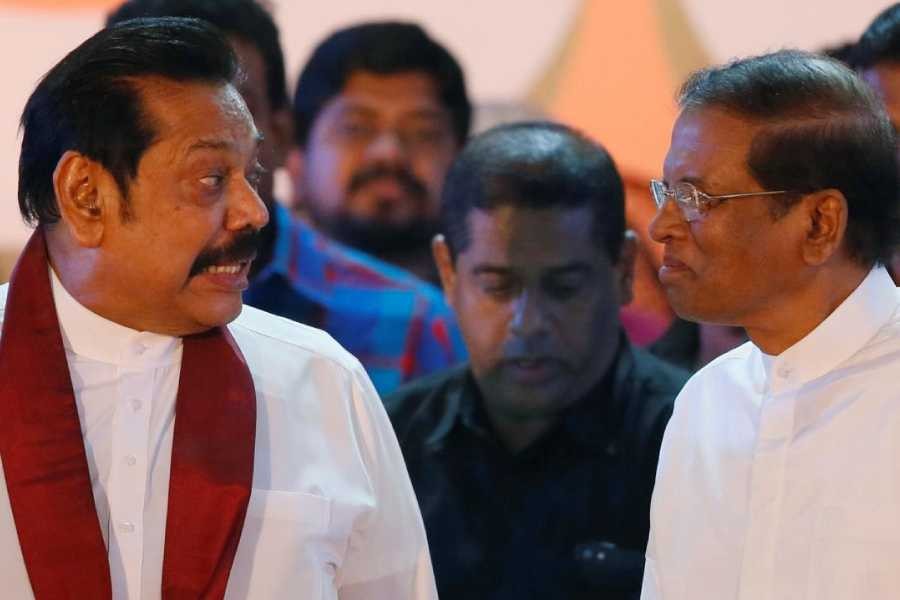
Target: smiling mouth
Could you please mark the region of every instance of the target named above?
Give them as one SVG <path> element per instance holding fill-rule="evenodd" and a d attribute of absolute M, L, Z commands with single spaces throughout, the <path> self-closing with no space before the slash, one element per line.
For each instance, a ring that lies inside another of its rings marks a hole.
<path fill-rule="evenodd" d="M 221 265 L 212 265 L 206 268 L 201 272 L 211 274 L 236 274 L 240 272 L 250 264 L 250 260 L 231 264 Z"/>
<path fill-rule="evenodd" d="M 199 271 L 198 275 L 217 289 L 229 292 L 240 292 L 246 289 L 249 285 L 248 278 L 249 268 L 252 260 L 248 259 L 242 261 L 218 264 L 208 266 Z"/>

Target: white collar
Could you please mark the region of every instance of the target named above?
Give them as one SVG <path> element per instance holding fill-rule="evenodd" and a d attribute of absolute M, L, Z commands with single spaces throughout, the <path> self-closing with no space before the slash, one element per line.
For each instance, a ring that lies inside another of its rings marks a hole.
<path fill-rule="evenodd" d="M 783 379 L 783 387 L 793 387 L 813 380 L 829 372 L 850 358 L 875 336 L 896 311 L 898 304 L 898 291 L 884 266 L 880 266 L 872 269 L 860 284 L 832 313 L 807 335 L 772 360 L 767 360 L 760 350 L 760 360 L 767 377 L 771 377 L 773 373 Z"/>
<path fill-rule="evenodd" d="M 86 308 L 70 295 L 53 270 L 49 267 L 52 291 L 65 348 L 80 357 L 119 366 L 144 369 L 169 365 L 181 359 L 181 338 L 130 329 L 100 316 Z"/>

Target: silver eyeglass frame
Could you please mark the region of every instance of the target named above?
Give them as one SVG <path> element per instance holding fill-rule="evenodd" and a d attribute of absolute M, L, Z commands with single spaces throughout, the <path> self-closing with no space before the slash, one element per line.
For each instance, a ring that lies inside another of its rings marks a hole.
<path fill-rule="evenodd" d="M 710 210 L 712 201 L 758 196 L 786 194 L 793 193 L 789 190 L 762 191 L 716 195 L 711 195 L 699 190 L 690 182 L 678 182 L 675 189 L 669 188 L 665 182 L 655 179 L 650 181 L 650 191 L 658 211 L 663 209 L 666 202 L 670 199 L 674 200 L 686 222 L 699 220 Z M 680 198 L 678 193 L 679 188 L 684 192 Z"/>

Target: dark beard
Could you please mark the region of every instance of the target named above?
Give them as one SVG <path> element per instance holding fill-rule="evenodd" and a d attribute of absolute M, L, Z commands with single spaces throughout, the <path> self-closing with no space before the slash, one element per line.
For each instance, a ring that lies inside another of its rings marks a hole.
<path fill-rule="evenodd" d="M 417 219 L 411 222 L 400 224 L 383 223 L 369 220 L 361 220 L 346 216 L 337 216 L 322 223 L 322 228 L 340 242 L 368 253 L 382 257 L 389 255 L 395 256 L 410 253 L 421 252 L 423 248 L 428 248 L 432 239 L 439 229 L 435 220 Z"/>

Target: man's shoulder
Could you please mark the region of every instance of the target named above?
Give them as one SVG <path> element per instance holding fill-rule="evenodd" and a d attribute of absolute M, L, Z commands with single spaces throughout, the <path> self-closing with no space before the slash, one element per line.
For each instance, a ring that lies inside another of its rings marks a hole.
<path fill-rule="evenodd" d="M 629 346 L 626 351 L 631 366 L 618 376 L 615 388 L 620 402 L 625 402 L 625 429 L 633 432 L 639 440 L 654 440 L 658 439 L 673 411 L 675 400 L 689 378 L 688 372 L 659 358 L 640 348 Z M 648 433 L 653 435 L 646 437 Z"/>
<path fill-rule="evenodd" d="M 738 376 L 744 377 L 751 368 L 752 362 L 759 353 L 758 349 L 750 340 L 720 355 L 702 367 L 690 377 L 689 383 L 693 385 L 695 381 L 704 381 L 711 378 L 728 378 Z"/>
<path fill-rule="evenodd" d="M 656 396 L 674 398 L 691 376 L 689 372 L 658 357 L 643 349 L 631 346 L 631 350 L 635 367 L 632 375 Z"/>
<path fill-rule="evenodd" d="M 468 376 L 469 365 L 465 363 L 426 376 L 402 386 L 384 398 L 384 405 L 401 441 L 408 437 L 412 430 L 429 430 L 444 418 L 460 394 Z"/>
<path fill-rule="evenodd" d="M 251 366 L 258 361 L 269 363 L 277 361 L 285 361 L 289 364 L 293 364 L 293 370 L 299 373 L 303 371 L 303 362 L 313 360 L 330 362 L 336 367 L 350 371 L 362 369 L 358 360 L 348 352 L 327 333 L 321 330 L 245 305 L 240 315 L 228 327 Z"/>

